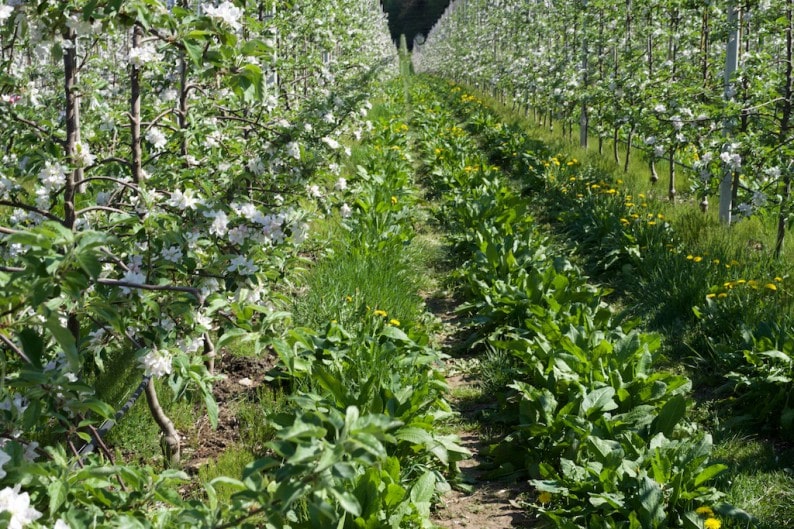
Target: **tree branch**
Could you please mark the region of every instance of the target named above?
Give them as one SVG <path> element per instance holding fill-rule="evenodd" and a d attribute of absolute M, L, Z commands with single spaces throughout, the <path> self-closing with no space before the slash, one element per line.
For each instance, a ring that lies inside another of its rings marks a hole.
<path fill-rule="evenodd" d="M 0 333 L 0 341 L 1 341 L 16 354 L 22 358 L 27 364 L 32 364 L 30 358 L 6 336 L 2 333 Z"/>
<path fill-rule="evenodd" d="M 164 291 L 183 292 L 191 294 L 198 299 L 200 299 L 200 290 L 196 288 L 170 285 L 159 285 L 143 284 L 111 279 L 99 279 L 97 282 L 102 285 L 120 287 L 151 291 Z"/>

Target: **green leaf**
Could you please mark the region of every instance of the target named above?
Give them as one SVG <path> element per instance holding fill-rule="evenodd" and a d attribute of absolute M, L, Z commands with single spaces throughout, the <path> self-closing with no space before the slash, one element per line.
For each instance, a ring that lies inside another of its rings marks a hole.
<path fill-rule="evenodd" d="M 49 512 L 51 516 L 64 504 L 67 498 L 67 489 L 64 483 L 56 480 L 50 483 L 47 488 L 49 499 Z"/>
<path fill-rule="evenodd" d="M 638 495 L 641 505 L 639 516 L 643 526 L 649 528 L 654 527 L 658 527 L 661 522 L 665 520 L 666 516 L 664 509 L 664 495 L 658 483 L 645 475 L 639 483 Z"/>
<path fill-rule="evenodd" d="M 699 473 L 695 478 L 694 482 L 694 486 L 697 487 L 718 475 L 728 468 L 725 464 L 715 464 L 706 468 Z"/>
<path fill-rule="evenodd" d="M 399 440 L 406 441 L 412 444 L 417 445 L 429 446 L 429 445 L 433 444 L 433 437 L 427 430 L 417 427 L 412 427 L 408 426 L 400 429 L 394 436 Z"/>
<path fill-rule="evenodd" d="M 414 503 L 431 502 L 435 488 L 436 479 L 435 474 L 431 471 L 427 471 L 415 482 L 410 491 L 410 498 Z"/>
<path fill-rule="evenodd" d="M 95 253 L 90 250 L 84 250 L 76 255 L 77 261 L 79 265 L 92 279 L 96 279 L 100 275 L 101 271 L 102 265 Z"/>
<path fill-rule="evenodd" d="M 40 367 L 41 365 L 41 358 L 44 351 L 44 340 L 33 328 L 25 328 L 16 334 L 21 344 L 23 351 L 35 366 Z"/>
<path fill-rule="evenodd" d="M 77 371 L 80 364 L 78 352 L 76 346 L 75 340 L 70 331 L 61 325 L 59 317 L 53 313 L 46 321 L 45 326 L 50 332 L 63 351 L 71 371 Z"/>
<path fill-rule="evenodd" d="M 339 503 L 344 510 L 354 516 L 361 516 L 361 506 L 357 499 L 351 492 L 337 489 L 336 487 L 331 487 L 328 489 L 331 494 Z"/>
<path fill-rule="evenodd" d="M 672 398 L 663 406 L 658 415 L 652 424 L 652 434 L 663 433 L 667 438 L 671 437 L 675 427 L 686 414 L 686 399 L 681 395 L 677 395 Z"/>

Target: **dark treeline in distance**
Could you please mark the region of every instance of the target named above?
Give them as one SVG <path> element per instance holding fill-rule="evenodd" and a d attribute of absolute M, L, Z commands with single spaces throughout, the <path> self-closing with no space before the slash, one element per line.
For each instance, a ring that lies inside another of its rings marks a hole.
<path fill-rule="evenodd" d="M 450 0 L 382 0 L 383 7 L 389 17 L 389 26 L 392 37 L 395 42 L 399 42 L 400 35 L 405 34 L 409 48 L 412 48 L 415 37 L 420 34 L 426 36 L 432 27 L 449 5 Z"/>

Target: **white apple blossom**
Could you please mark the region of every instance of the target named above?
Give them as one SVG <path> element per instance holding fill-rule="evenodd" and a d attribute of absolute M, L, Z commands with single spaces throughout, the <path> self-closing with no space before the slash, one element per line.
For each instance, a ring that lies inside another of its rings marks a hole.
<path fill-rule="evenodd" d="M 289 142 L 286 146 L 286 150 L 287 154 L 296 160 L 300 160 L 301 158 L 300 145 L 296 142 Z"/>
<path fill-rule="evenodd" d="M 183 211 L 187 209 L 195 210 L 197 205 L 202 202 L 193 195 L 193 190 L 189 189 L 184 192 L 178 189 L 171 194 L 171 198 L 166 203 L 167 205 L 178 208 Z"/>
<path fill-rule="evenodd" d="M 165 260 L 175 263 L 179 263 L 183 257 L 183 253 L 179 246 L 173 246 L 165 248 L 161 251 L 161 257 Z"/>
<path fill-rule="evenodd" d="M 214 219 L 209 229 L 209 234 L 222 237 L 228 232 L 228 218 L 225 212 L 221 210 L 217 211 L 211 211 L 205 214 L 206 217 Z"/>
<path fill-rule="evenodd" d="M 140 359 L 141 365 L 144 369 L 145 375 L 156 377 L 160 377 L 171 373 L 172 369 L 172 356 L 167 350 L 153 349 Z"/>
<path fill-rule="evenodd" d="M 204 8 L 205 14 L 211 18 L 225 23 L 235 30 L 239 30 L 242 28 L 241 19 L 243 15 L 243 10 L 237 7 L 231 2 L 227 0 L 216 7 L 208 6 Z"/>
<path fill-rule="evenodd" d="M 161 150 L 167 145 L 167 140 L 164 134 L 160 130 L 153 126 L 145 135 L 146 140 L 151 143 L 153 147 L 157 150 Z"/>
<path fill-rule="evenodd" d="M 228 231 L 227 237 L 230 243 L 237 245 L 241 245 L 245 243 L 245 241 L 249 234 L 249 228 L 243 225 L 233 228 Z"/>
<path fill-rule="evenodd" d="M 73 156 L 74 163 L 79 167 L 88 167 L 94 164 L 95 160 L 95 156 L 91 153 L 87 144 L 79 142 L 75 146 L 75 152 Z"/>
<path fill-rule="evenodd" d="M 153 44 L 148 44 L 138 47 L 134 47 L 130 49 L 128 57 L 129 63 L 137 67 L 140 67 L 148 63 L 155 62 L 161 60 L 161 57 Z"/>
<path fill-rule="evenodd" d="M 7 463 L 11 460 L 11 457 L 4 451 L 0 447 L 0 479 L 2 479 L 8 474 L 3 467 Z"/>
<path fill-rule="evenodd" d="M 65 169 L 58 163 L 52 163 L 48 161 L 39 173 L 39 179 L 46 190 L 50 191 L 59 188 L 65 184 L 66 178 Z"/>
<path fill-rule="evenodd" d="M 340 208 L 340 214 L 343 218 L 347 218 L 351 216 L 352 212 L 352 210 L 348 204 L 344 203 Z"/>
<path fill-rule="evenodd" d="M 13 488 L 7 487 L 0 491 L 0 512 L 6 512 L 10 513 L 11 517 L 8 523 L 8 529 L 21 529 L 39 518 L 43 515 L 34 508 L 30 506 L 30 498 L 27 492 L 20 492 L 21 486 L 17 485 Z"/>
<path fill-rule="evenodd" d="M 13 7 L 9 5 L 0 5 L 0 24 L 4 23 L 6 20 L 10 18 L 13 11 Z"/>
<path fill-rule="evenodd" d="M 334 140 L 334 139 L 326 136 L 321 139 L 321 141 L 327 145 L 327 146 L 333 150 L 339 149 L 340 145 L 338 141 Z"/>
<path fill-rule="evenodd" d="M 62 519 L 58 519 L 53 527 L 53 529 L 71 529 L 71 526 L 66 522 Z"/>
<path fill-rule="evenodd" d="M 258 268 L 251 259 L 248 259 L 241 255 L 238 255 L 233 258 L 227 268 L 227 272 L 237 272 L 242 275 L 252 275 L 258 271 Z"/>
<path fill-rule="evenodd" d="M 321 198 L 323 195 L 318 185 L 311 185 L 307 187 L 307 193 L 310 199 L 311 198 Z"/>
<path fill-rule="evenodd" d="M 654 111 L 658 113 L 664 113 L 668 110 L 667 109 L 665 105 L 660 103 L 661 104 L 657 104 L 654 108 Z"/>
<path fill-rule="evenodd" d="M 338 191 L 343 191 L 347 189 L 347 182 L 345 178 L 341 177 L 335 182 L 334 189 Z"/>

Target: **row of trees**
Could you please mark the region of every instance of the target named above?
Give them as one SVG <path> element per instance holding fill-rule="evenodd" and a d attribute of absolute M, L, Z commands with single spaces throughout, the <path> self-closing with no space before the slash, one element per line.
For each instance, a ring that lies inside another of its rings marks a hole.
<path fill-rule="evenodd" d="M 676 168 L 682 165 L 691 169 L 690 187 L 704 209 L 710 198 L 721 188 L 721 219 L 730 223 L 732 214 L 775 212 L 779 222 L 778 253 L 791 218 L 792 132 L 792 2 L 788 0 L 750 0 L 724 3 L 677 0 L 496 0 L 456 0 L 414 55 L 418 69 L 435 71 L 512 99 L 531 110 L 539 121 L 550 125 L 556 120 L 569 135 L 578 123 L 581 143 L 586 146 L 589 135 L 597 136 L 599 150 L 609 138 L 614 140 L 614 159 L 626 167 L 637 146 L 646 152 L 654 182 L 658 177 L 654 164 L 659 160 L 669 161 L 668 197 L 676 200 Z M 618 142 L 628 146 L 624 160 L 619 160 Z"/>
<path fill-rule="evenodd" d="M 341 135 L 359 136 L 367 127 L 368 98 L 376 80 L 397 58 L 378 0 L 116 0 L 12 1 L 0 6 L 0 339 L 4 382 L 0 386 L 0 484 L 17 484 L 0 492 L 0 526 L 9 515 L 9 527 L 21 527 L 35 518 L 24 486 L 35 478 L 52 483 L 49 518 L 69 509 L 63 487 L 80 469 L 67 461 L 102 443 L 98 428 L 127 396 L 109 402 L 97 389 L 133 370 L 144 375 L 139 387 L 163 433 L 163 446 L 171 461 L 179 460 L 180 436 L 159 406 L 153 378 L 167 375 L 177 397 L 196 392 L 204 397 L 211 420 L 218 417 L 211 390 L 214 350 L 226 340 L 263 333 L 280 315 L 269 299 L 284 271 L 286 259 L 305 238 L 310 220 L 300 204 L 323 193 L 308 180 L 324 174 L 332 182 L 346 151 L 339 142 Z M 156 494 L 151 482 L 127 479 L 126 491 Z"/>

